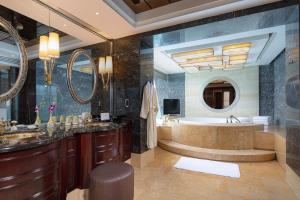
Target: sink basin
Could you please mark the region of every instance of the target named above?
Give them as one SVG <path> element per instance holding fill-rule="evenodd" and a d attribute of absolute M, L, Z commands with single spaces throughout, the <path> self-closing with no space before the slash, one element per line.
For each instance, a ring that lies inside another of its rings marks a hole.
<path fill-rule="evenodd" d="M 92 127 L 97 127 L 95 126 L 100 127 L 106 127 L 111 125 L 111 122 L 90 122 L 92 123 L 88 123 L 87 126 Z"/>
<path fill-rule="evenodd" d="M 34 139 L 38 139 L 40 135 L 45 134 L 42 132 L 21 132 L 23 133 L 18 133 L 8 134 L 0 136 L 0 143 L 5 144 L 15 144 L 21 141 L 26 141 Z"/>

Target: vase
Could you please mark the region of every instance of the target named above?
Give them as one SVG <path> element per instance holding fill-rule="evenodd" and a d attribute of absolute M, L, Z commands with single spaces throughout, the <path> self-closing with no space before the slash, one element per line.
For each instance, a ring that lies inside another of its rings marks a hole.
<path fill-rule="evenodd" d="M 41 124 L 41 120 L 38 112 L 36 115 L 36 119 L 34 124 L 39 127 Z"/>
<path fill-rule="evenodd" d="M 51 128 L 50 129 L 55 127 L 55 124 L 56 120 L 55 122 L 56 117 L 53 117 L 51 113 L 49 119 L 49 120 L 47 124 L 47 128 Z"/>

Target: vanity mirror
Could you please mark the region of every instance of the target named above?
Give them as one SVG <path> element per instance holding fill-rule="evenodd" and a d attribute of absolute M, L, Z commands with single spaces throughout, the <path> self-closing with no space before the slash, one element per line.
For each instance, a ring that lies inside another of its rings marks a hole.
<path fill-rule="evenodd" d="M 228 79 L 222 78 L 218 78 L 210 81 L 206 84 L 205 85 L 203 92 L 203 99 L 204 103 L 210 110 L 217 111 L 222 111 L 226 110 L 230 108 L 235 104 L 237 103 L 239 95 L 239 91 L 237 86 L 234 81 Z"/>
<path fill-rule="evenodd" d="M 95 64 L 93 60 L 89 55 L 84 49 L 76 49 L 71 55 L 68 61 L 67 68 L 67 82 L 70 93 L 73 99 L 77 102 L 81 104 L 86 104 L 90 102 L 92 100 L 96 93 L 97 83 L 98 80 L 97 75 L 97 69 Z M 76 78 L 77 81 L 73 81 L 75 80 L 72 76 L 77 76 L 80 78 Z M 84 85 L 84 88 L 81 87 Z"/>
<path fill-rule="evenodd" d="M 5 18 L 0 17 L 0 102 L 6 101 L 16 96 L 22 88 L 26 79 L 27 75 L 28 67 L 28 62 L 26 50 L 23 42 L 18 33 L 10 23 L 4 19 Z"/>

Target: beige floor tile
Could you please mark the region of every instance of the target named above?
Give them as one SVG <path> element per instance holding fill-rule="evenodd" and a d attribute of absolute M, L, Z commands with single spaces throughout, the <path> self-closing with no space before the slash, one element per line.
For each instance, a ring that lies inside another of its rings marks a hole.
<path fill-rule="evenodd" d="M 239 163 L 241 175 L 241 178 L 238 179 L 202 173 L 198 173 L 184 170 L 180 170 L 173 167 L 181 156 L 166 151 L 156 147 L 150 154 L 153 160 L 149 160 L 149 151 L 147 154 L 147 159 L 140 159 L 141 161 L 145 160 L 147 163 L 139 163 L 135 167 L 135 196 L 134 200 L 216 200 L 296 200 L 295 196 L 284 179 L 284 171 L 276 161 L 251 163 Z M 68 200 L 78 200 L 73 194 L 73 198 L 68 198 Z"/>

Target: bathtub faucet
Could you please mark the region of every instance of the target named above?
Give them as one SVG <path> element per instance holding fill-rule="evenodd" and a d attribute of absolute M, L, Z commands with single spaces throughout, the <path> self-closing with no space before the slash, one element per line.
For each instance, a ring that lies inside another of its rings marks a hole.
<path fill-rule="evenodd" d="M 233 115 L 230 115 L 230 117 L 226 118 L 226 123 L 233 123 L 233 119 L 236 120 L 237 123 L 241 123 L 241 122 L 238 118 Z"/>

